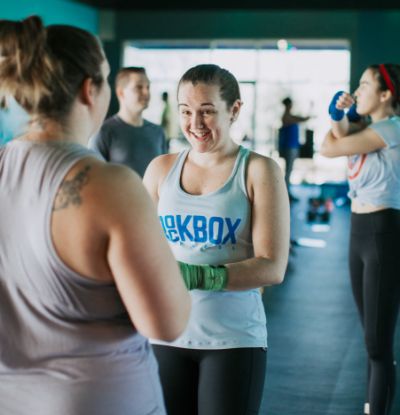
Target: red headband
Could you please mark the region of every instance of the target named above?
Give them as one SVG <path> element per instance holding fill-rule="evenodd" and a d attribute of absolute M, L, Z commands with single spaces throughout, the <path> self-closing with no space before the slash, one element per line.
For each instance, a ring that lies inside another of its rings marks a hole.
<path fill-rule="evenodd" d="M 379 70 L 388 88 L 391 92 L 393 96 L 394 98 L 395 96 L 395 88 L 391 80 L 386 68 L 384 64 L 380 64 L 379 66 Z"/>

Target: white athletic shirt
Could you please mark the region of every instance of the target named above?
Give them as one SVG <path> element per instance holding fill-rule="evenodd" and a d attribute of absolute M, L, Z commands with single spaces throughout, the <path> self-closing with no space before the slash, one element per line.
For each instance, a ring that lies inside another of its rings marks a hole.
<path fill-rule="evenodd" d="M 183 190 L 180 185 L 181 172 L 189 150 L 180 153 L 161 187 L 158 209 L 159 217 L 166 236 L 177 260 L 191 264 L 205 264 L 216 265 L 241 261 L 254 256 L 251 232 L 251 208 L 247 195 L 245 183 L 246 166 L 250 150 L 240 147 L 231 175 L 222 187 L 215 191 L 205 195 L 190 195 Z M 198 290 L 191 290 L 192 310 L 188 325 L 185 331 L 178 339 L 171 343 L 152 341 L 153 343 L 193 349 L 218 349 L 248 347 L 267 347 L 266 315 L 258 288 L 244 291 L 230 291 L 214 292 Z"/>

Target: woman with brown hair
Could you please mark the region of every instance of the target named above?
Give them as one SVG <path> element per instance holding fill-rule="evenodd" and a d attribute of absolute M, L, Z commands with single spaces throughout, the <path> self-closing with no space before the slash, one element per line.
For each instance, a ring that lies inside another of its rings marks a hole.
<path fill-rule="evenodd" d="M 351 203 L 351 223 L 349 261 L 352 289 L 363 327 L 368 358 L 368 374 L 365 413 L 373 415 L 389 415 L 395 391 L 395 369 L 393 343 L 400 302 L 400 257 L 398 251 L 398 242 L 400 233 L 400 65 L 394 64 L 370 65 L 362 74 L 359 85 L 353 96 L 348 93 L 341 91 L 335 94 L 329 107 L 332 128 L 325 138 L 321 151 L 326 157 L 348 156 L 349 171 L 348 175 Z M 370 117 L 371 123 L 359 123 L 361 116 Z"/>
<path fill-rule="evenodd" d="M 145 336 L 171 341 L 184 330 L 189 314 L 190 299 L 179 274 L 178 267 L 164 238 L 151 201 L 136 174 L 126 167 L 103 163 L 85 146 L 88 139 L 101 125 L 109 102 L 108 63 L 96 38 L 84 30 L 64 25 L 43 26 L 40 18 L 34 16 L 20 22 L 0 21 L 0 74 L 1 96 L 12 95 L 31 117 L 29 131 L 0 149 L 0 343 L 0 413 L 18 415 L 29 413 L 44 415 L 165 414 L 156 361 Z"/>
<path fill-rule="evenodd" d="M 158 208 L 158 213 L 167 239 L 180 265 L 182 275 L 191 294 L 193 307 L 188 326 L 182 335 L 172 343 L 153 339 L 153 345 L 160 367 L 160 375 L 169 415 L 191 414 L 206 415 L 233 415 L 258 414 L 263 394 L 267 360 L 267 336 L 266 317 L 259 287 L 282 283 L 287 263 L 289 242 L 289 206 L 286 188 L 279 166 L 271 159 L 252 152 L 236 144 L 231 137 L 231 127 L 239 115 L 242 104 L 238 81 L 228 70 L 212 64 L 204 64 L 188 69 L 179 81 L 177 94 L 181 129 L 191 147 L 179 153 L 160 156 L 152 161 L 145 174 L 144 182 Z"/>

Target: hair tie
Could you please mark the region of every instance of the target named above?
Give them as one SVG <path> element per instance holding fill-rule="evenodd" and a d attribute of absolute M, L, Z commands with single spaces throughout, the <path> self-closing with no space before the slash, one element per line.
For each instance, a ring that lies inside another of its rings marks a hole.
<path fill-rule="evenodd" d="M 384 64 L 380 64 L 379 66 L 379 70 L 384 80 L 386 85 L 394 97 L 396 97 L 396 93 L 394 85 Z"/>

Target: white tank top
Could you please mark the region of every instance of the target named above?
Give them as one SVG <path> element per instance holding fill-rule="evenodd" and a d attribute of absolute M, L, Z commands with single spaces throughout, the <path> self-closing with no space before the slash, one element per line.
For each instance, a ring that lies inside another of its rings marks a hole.
<path fill-rule="evenodd" d="M 248 199 L 245 182 L 247 161 L 250 153 L 247 149 L 240 147 L 231 175 L 223 186 L 217 190 L 205 195 L 190 195 L 183 190 L 180 185 L 181 172 L 189 150 L 181 152 L 163 183 L 161 188 L 158 209 L 159 217 L 166 236 L 177 260 L 191 264 L 207 264 L 214 265 L 238 262 L 254 256 L 251 232 L 251 207 Z M 192 310 L 187 329 L 178 339 L 170 343 L 155 341 L 153 343 L 193 349 L 217 349 L 247 347 L 267 347 L 266 317 L 259 289 L 243 291 L 231 291 L 213 292 L 198 290 L 191 291 L 192 303 Z"/>

